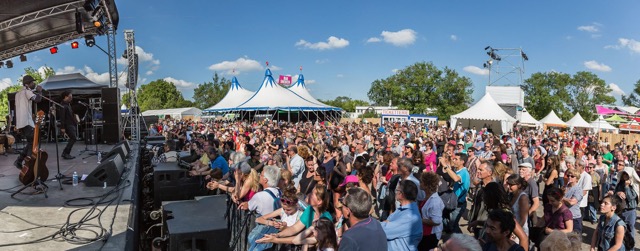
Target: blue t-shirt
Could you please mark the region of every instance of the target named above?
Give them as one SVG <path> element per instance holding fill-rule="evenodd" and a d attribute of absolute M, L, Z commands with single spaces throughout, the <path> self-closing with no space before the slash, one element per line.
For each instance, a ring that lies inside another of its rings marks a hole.
<path fill-rule="evenodd" d="M 218 155 L 218 156 L 215 160 L 211 162 L 210 166 L 212 170 L 218 168 L 222 170 L 223 175 L 226 175 L 229 171 L 229 167 L 228 163 L 224 158 L 222 155 Z"/>
<path fill-rule="evenodd" d="M 455 172 L 461 179 L 460 181 L 455 183 L 453 187 L 454 194 L 455 193 L 458 197 L 458 202 L 463 204 L 466 200 L 466 195 L 469 189 L 470 185 L 470 176 L 468 171 L 465 167 Z"/>

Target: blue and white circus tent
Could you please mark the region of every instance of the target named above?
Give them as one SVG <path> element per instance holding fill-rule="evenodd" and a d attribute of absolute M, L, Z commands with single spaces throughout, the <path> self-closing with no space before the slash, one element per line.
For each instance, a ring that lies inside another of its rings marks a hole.
<path fill-rule="evenodd" d="M 223 99 L 221 100 L 215 105 L 205 109 L 204 112 L 212 113 L 215 112 L 226 112 L 233 109 L 242 103 L 247 100 L 256 93 L 243 88 L 239 83 L 236 77 L 234 76 L 229 90 Z"/>
<path fill-rule="evenodd" d="M 255 120 L 268 118 L 278 120 L 296 121 L 313 120 L 338 120 L 342 113 L 342 109 L 324 104 L 312 97 L 303 85 L 304 91 L 303 96 L 291 90 L 278 85 L 274 80 L 270 68 L 265 71 L 265 78 L 257 91 L 234 107 L 224 107 L 224 109 L 206 109 L 205 112 L 215 112 L 234 113 L 238 114 L 240 119 L 246 119 Z M 218 106 L 222 101 L 214 106 Z"/>
<path fill-rule="evenodd" d="M 300 74 L 297 81 L 291 87 L 287 88 L 304 99 L 316 104 L 320 104 L 325 105 L 319 101 L 312 96 L 309 92 L 304 82 L 304 75 Z"/>

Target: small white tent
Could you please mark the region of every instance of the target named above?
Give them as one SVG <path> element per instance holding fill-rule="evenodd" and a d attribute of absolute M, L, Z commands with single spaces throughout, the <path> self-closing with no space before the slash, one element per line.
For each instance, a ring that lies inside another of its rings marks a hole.
<path fill-rule="evenodd" d="M 149 110 L 142 112 L 142 116 L 156 116 L 164 118 L 168 116 L 175 119 L 197 119 L 201 116 L 202 112 L 201 110 L 195 107 L 189 107 L 185 108 L 175 108 L 169 109 L 153 110 Z"/>
<path fill-rule="evenodd" d="M 546 126 L 555 127 L 567 127 L 567 124 L 559 118 L 553 110 L 549 113 L 549 114 L 539 121 Z"/>
<path fill-rule="evenodd" d="M 254 92 L 244 89 L 239 83 L 236 77 L 234 76 L 229 90 L 223 99 L 219 101 L 216 105 L 210 107 L 204 110 L 206 112 L 223 112 L 227 111 L 236 107 L 247 100 L 254 95 Z"/>
<path fill-rule="evenodd" d="M 530 113 L 523 109 L 521 115 L 520 123 L 518 123 L 522 126 L 534 127 L 538 127 L 542 124 L 539 121 L 532 117 Z"/>
<path fill-rule="evenodd" d="M 591 128 L 591 125 L 586 121 L 585 121 L 579 113 L 576 113 L 573 118 L 566 122 L 569 127 L 574 128 Z"/>
<path fill-rule="evenodd" d="M 475 127 L 479 129 L 485 127 L 493 129 L 494 133 L 508 133 L 512 128 L 513 124 L 516 120 L 504 111 L 490 95 L 487 92 L 478 102 L 471 107 L 461 113 L 451 116 L 451 123 L 452 127 L 456 126 L 459 123 L 462 127 L 467 128 Z"/>
<path fill-rule="evenodd" d="M 611 131 L 615 133 L 619 132 L 618 131 L 618 128 L 615 127 L 610 124 L 606 121 L 604 119 L 602 116 L 598 116 L 600 117 L 596 120 L 590 123 L 591 126 L 594 131 Z"/>

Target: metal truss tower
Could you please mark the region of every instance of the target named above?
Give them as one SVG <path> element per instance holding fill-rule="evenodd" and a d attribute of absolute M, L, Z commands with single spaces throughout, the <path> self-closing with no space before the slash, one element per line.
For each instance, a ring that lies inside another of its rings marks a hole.
<path fill-rule="evenodd" d="M 485 50 L 489 58 L 483 65 L 483 67 L 489 70 L 489 78 L 488 85 L 490 86 L 494 85 L 509 86 L 520 86 L 523 84 L 524 62 L 528 61 L 528 57 L 521 48 L 493 48 L 490 46 L 486 46 Z"/>
<path fill-rule="evenodd" d="M 125 30 L 124 33 L 127 48 L 124 55 L 128 61 L 127 81 L 126 86 L 128 90 L 127 94 L 129 98 L 129 112 L 124 124 L 123 125 L 123 130 L 129 128 L 131 133 L 131 142 L 140 142 L 140 115 L 136 92 L 138 68 L 138 57 L 136 53 L 135 45 L 134 30 Z"/>

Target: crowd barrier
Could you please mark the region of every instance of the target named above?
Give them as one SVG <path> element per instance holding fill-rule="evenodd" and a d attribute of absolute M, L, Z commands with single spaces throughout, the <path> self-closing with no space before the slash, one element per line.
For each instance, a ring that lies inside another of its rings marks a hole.
<path fill-rule="evenodd" d="M 248 242 L 248 237 L 250 232 L 256 225 L 256 215 L 250 211 L 244 210 L 239 210 L 237 205 L 228 197 L 227 201 L 226 217 L 229 231 L 231 232 L 231 237 L 229 245 L 230 249 L 228 250 L 239 251 L 247 251 L 250 245 Z M 280 244 L 278 245 L 275 244 L 270 250 L 277 251 L 300 251 L 302 246 Z"/>
<path fill-rule="evenodd" d="M 598 135 L 604 140 L 606 137 L 611 146 L 612 146 L 622 141 L 622 139 L 625 139 L 626 144 L 633 144 L 637 141 L 640 142 L 640 134 L 634 133 L 626 134 L 622 134 L 606 133 L 602 132 Z"/>

